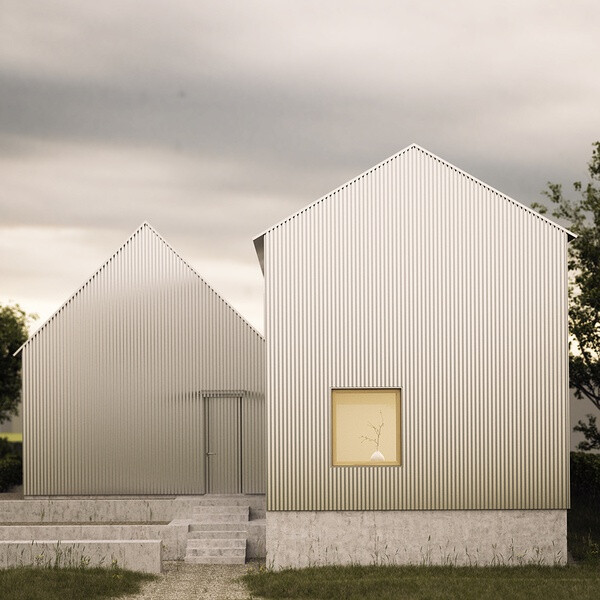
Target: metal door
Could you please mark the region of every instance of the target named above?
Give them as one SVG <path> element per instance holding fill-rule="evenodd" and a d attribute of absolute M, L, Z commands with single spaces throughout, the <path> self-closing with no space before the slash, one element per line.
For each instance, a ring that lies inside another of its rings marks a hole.
<path fill-rule="evenodd" d="M 209 397 L 205 399 L 206 413 L 206 488 L 208 494 L 236 494 L 241 492 L 241 397 Z"/>

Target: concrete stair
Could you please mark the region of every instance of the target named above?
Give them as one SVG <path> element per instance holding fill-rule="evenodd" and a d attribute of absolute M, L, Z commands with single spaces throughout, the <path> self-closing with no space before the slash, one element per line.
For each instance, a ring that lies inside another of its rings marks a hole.
<path fill-rule="evenodd" d="M 249 505 L 206 503 L 195 508 L 191 523 L 188 529 L 188 536 L 185 561 L 189 563 L 200 564 L 244 564 L 246 559 L 247 531 L 247 526 L 249 514 Z"/>

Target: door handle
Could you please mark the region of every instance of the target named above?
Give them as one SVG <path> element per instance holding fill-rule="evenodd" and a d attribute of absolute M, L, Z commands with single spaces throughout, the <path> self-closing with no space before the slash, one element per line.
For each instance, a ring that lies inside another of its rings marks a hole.
<path fill-rule="evenodd" d="M 214 452 L 206 452 L 206 455 L 209 456 L 216 455 L 216 453 Z"/>

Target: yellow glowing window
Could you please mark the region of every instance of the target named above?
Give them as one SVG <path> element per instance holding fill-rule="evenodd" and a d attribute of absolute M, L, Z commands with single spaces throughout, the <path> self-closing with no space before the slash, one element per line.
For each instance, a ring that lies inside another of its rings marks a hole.
<path fill-rule="evenodd" d="M 332 428 L 333 466 L 354 465 L 384 466 L 401 464 L 400 445 L 400 427 L 401 395 L 399 389 L 333 389 L 332 394 Z"/>

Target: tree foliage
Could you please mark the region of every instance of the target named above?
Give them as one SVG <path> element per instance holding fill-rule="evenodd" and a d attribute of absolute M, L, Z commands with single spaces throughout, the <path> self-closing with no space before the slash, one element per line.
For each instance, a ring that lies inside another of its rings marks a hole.
<path fill-rule="evenodd" d="M 586 398 L 600 410 L 600 142 L 594 142 L 592 156 L 588 166 L 590 181 L 585 184 L 579 181 L 573 184 L 576 199 L 569 199 L 565 195 L 561 184 L 549 183 L 544 193 L 554 206 L 553 216 L 560 220 L 568 222 L 569 229 L 578 236 L 569 244 L 569 327 L 570 339 L 569 368 L 570 386 L 575 389 L 576 398 Z M 588 423 L 580 421 L 574 429 L 583 433 L 587 439 L 578 446 L 581 450 L 600 449 L 600 434 L 594 417 L 588 415 Z M 545 213 L 545 206 L 535 205 L 536 210 Z"/>
<path fill-rule="evenodd" d="M 0 305 L 0 423 L 10 419 L 13 415 L 17 415 L 21 394 L 21 356 L 13 356 L 14 352 L 28 339 L 28 323 L 37 316 L 29 315 L 17 305 Z"/>

